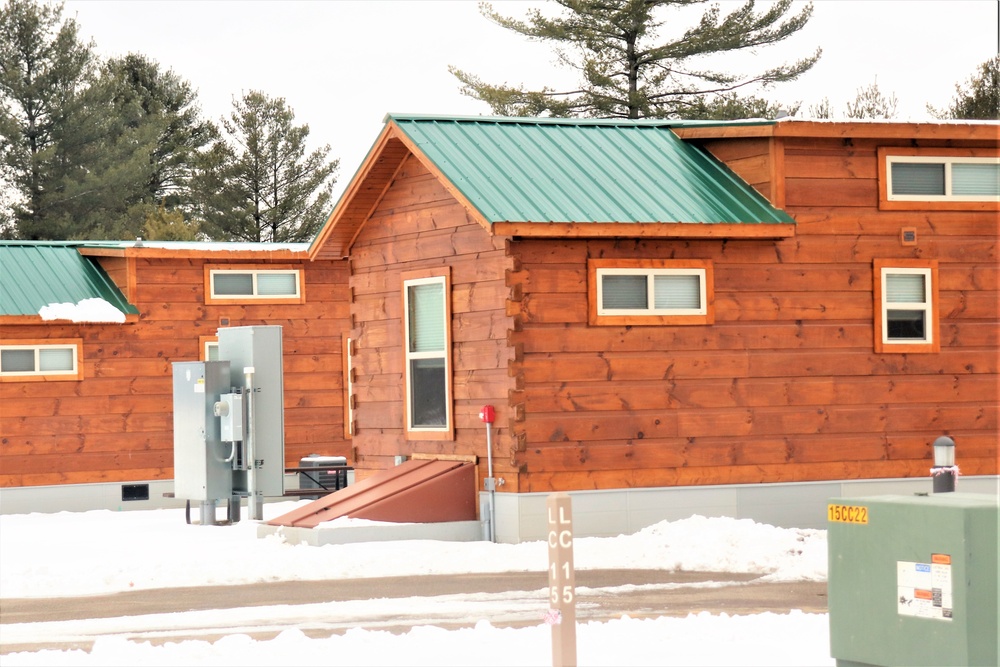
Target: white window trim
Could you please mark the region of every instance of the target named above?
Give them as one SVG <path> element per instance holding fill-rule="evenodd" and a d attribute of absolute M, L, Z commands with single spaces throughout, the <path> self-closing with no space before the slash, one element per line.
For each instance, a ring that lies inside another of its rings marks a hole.
<path fill-rule="evenodd" d="M 597 315 L 601 317 L 614 316 L 707 316 L 707 291 L 706 270 L 701 268 L 596 268 L 596 285 Z M 605 309 L 603 305 L 603 277 L 610 275 L 644 275 L 647 279 L 647 303 L 654 304 L 654 277 L 658 275 L 696 275 L 699 279 L 699 293 L 700 307 L 696 309 L 668 309 L 651 307 L 643 309 Z"/>
<path fill-rule="evenodd" d="M 881 313 L 882 329 L 882 342 L 884 346 L 924 344 L 930 345 L 934 343 L 934 326 L 932 270 L 928 268 L 900 267 L 882 267 L 880 275 L 882 299 Z M 890 305 L 887 298 L 887 278 L 889 274 L 902 275 L 923 275 L 925 302 L 895 302 Z M 894 310 L 924 311 L 925 315 L 925 334 L 923 339 L 907 338 L 889 338 L 888 313 Z"/>
<path fill-rule="evenodd" d="M 0 376 L 7 378 L 22 378 L 56 376 L 62 376 L 77 378 L 80 374 L 78 358 L 80 348 L 79 344 L 69 343 L 65 344 L 6 344 L 0 345 L 0 350 L 32 350 L 34 354 L 34 371 L 0 371 Z M 40 352 L 45 349 L 71 350 L 72 368 L 65 370 L 40 370 Z"/>
<path fill-rule="evenodd" d="M 297 269 L 211 269 L 209 272 L 210 300 L 301 300 L 301 270 Z M 226 274 L 250 274 L 252 278 L 252 294 L 248 295 L 238 294 L 217 294 L 215 290 L 215 276 Z M 258 276 L 264 274 L 294 274 L 295 293 L 291 294 L 259 294 L 258 285 Z"/>
<path fill-rule="evenodd" d="M 452 374 L 451 348 L 449 279 L 444 274 L 435 276 L 407 279 L 403 280 L 403 312 L 405 401 L 406 431 L 413 434 L 451 435 L 453 428 L 451 372 Z M 410 352 L 409 287 L 427 284 L 442 284 L 445 302 L 444 317 L 445 345 L 441 352 Z M 421 426 L 413 424 L 412 404 L 413 390 L 411 379 L 411 361 L 420 359 L 443 359 L 445 371 L 445 424 L 441 426 Z"/>
<path fill-rule="evenodd" d="M 887 201 L 950 202 L 1000 202 L 1000 196 L 956 195 L 951 194 L 952 186 L 952 165 L 957 164 L 1000 164 L 1000 157 L 973 157 L 922 155 L 886 155 L 886 197 Z M 922 163 L 941 164 L 945 165 L 944 182 L 945 195 L 904 194 L 895 194 L 892 179 L 892 167 L 893 163 Z"/>

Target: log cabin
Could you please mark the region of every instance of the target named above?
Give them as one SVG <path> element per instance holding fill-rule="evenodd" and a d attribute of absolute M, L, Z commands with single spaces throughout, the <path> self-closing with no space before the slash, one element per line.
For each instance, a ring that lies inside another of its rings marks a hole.
<path fill-rule="evenodd" d="M 75 507 L 145 508 L 158 504 L 173 490 L 172 362 L 214 359 L 218 328 L 269 324 L 283 327 L 284 408 L 291 417 L 285 428 L 285 456 L 290 467 L 314 452 L 344 457 L 350 451 L 344 436 L 341 338 L 350 320 L 345 262 L 308 262 L 306 244 L 103 242 L 0 242 L 3 288 L 0 298 L 0 491 L 5 511 L 37 511 Z"/>
<path fill-rule="evenodd" d="M 4 487 L 170 479 L 169 361 L 194 358 L 222 321 L 286 325 L 285 364 L 303 374 L 286 378 L 286 457 L 290 465 L 307 452 L 347 456 L 361 478 L 411 457 L 474 461 L 481 481 L 494 466 L 498 540 L 515 542 L 544 536 L 544 497 L 556 490 L 573 494 L 578 535 L 632 532 L 657 521 L 699 514 L 747 517 L 780 525 L 823 526 L 826 497 L 930 489 L 931 442 L 942 434 L 955 439 L 962 489 L 997 493 L 998 379 L 998 242 L 1000 125 L 994 122 L 624 121 L 391 115 L 321 231 L 307 248 L 225 250 L 90 244 L 72 248 L 116 286 L 135 309 L 122 324 L 67 324 L 3 312 L 3 345 L 79 340 L 83 377 L 54 383 L 4 377 L 0 482 Z M 304 301 L 297 303 L 213 303 L 207 266 L 230 262 L 300 272 Z M 480 410 L 488 404 L 496 409 L 490 453 Z"/>

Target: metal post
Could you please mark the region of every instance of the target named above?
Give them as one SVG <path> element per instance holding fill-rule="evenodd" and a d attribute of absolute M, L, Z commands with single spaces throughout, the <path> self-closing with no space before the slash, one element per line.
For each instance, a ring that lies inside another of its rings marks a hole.
<path fill-rule="evenodd" d="M 247 412 L 247 420 L 245 438 L 245 464 L 247 468 L 248 508 L 248 516 L 250 520 L 262 520 L 262 509 L 260 499 L 258 495 L 256 475 L 255 424 L 254 405 L 255 401 L 254 390 L 254 367 L 244 367 L 246 397 L 244 401 Z"/>
<path fill-rule="evenodd" d="M 492 405 L 488 405 L 483 407 L 479 414 L 480 418 L 486 425 L 487 459 L 488 467 L 487 476 L 484 482 L 484 487 L 489 493 L 489 524 L 488 539 L 492 542 L 496 542 L 496 533 L 495 524 L 496 520 L 495 501 L 496 480 L 493 473 L 492 444 L 492 424 L 495 419 L 495 411 Z"/>
<path fill-rule="evenodd" d="M 486 426 L 487 438 L 488 466 L 488 475 L 486 487 L 489 492 L 490 516 L 490 526 L 489 537 L 491 542 L 496 542 L 496 519 L 495 496 L 496 481 L 493 474 L 492 451 L 492 424 L 488 422 Z"/>
<path fill-rule="evenodd" d="M 931 470 L 932 478 L 932 493 L 942 493 L 955 492 L 958 468 L 955 464 L 955 441 L 948 436 L 940 436 L 933 442 L 934 464 Z"/>
<path fill-rule="evenodd" d="M 216 521 L 216 500 L 205 500 L 200 502 L 200 525 L 215 525 Z"/>

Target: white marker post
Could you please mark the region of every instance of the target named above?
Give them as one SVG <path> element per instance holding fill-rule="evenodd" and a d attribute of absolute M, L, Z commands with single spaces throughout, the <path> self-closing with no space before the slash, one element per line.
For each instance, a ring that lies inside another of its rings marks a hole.
<path fill-rule="evenodd" d="M 549 593 L 550 609 L 545 620 L 552 625 L 552 655 L 554 667 L 575 667 L 577 663 L 576 644 L 575 581 L 573 554 L 573 537 L 571 499 L 566 493 L 549 494 L 547 501 L 549 572 Z"/>

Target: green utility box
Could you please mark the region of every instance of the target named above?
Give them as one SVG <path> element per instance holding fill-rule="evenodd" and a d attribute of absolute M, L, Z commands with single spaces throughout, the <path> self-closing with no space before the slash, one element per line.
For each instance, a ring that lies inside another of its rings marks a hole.
<path fill-rule="evenodd" d="M 908 496 L 894 495 L 831 499 L 828 508 L 828 542 L 829 560 L 828 591 L 831 655 L 839 667 L 894 666 L 998 665 L 998 498 L 992 495 L 959 493 Z"/>

